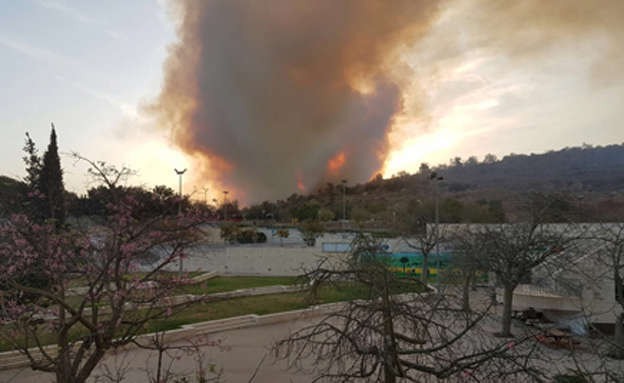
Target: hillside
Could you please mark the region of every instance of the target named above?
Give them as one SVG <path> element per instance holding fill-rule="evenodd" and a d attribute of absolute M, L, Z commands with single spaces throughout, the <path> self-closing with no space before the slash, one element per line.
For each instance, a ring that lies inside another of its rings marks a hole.
<path fill-rule="evenodd" d="M 423 163 L 419 172 L 411 175 L 405 172 L 384 180 L 380 175 L 366 183 L 346 187 L 347 215 L 359 212 L 359 215 L 390 221 L 395 212 L 404 211 L 409 205 L 423 201 L 432 201 L 435 197 L 435 185 L 429 180 L 432 170 L 445 179 L 439 183 L 440 201 L 450 198 L 464 204 L 491 205 L 502 204 L 506 211 L 513 213 L 517 202 L 522 195 L 530 192 L 551 193 L 566 193 L 586 209 L 603 216 L 607 213 L 622 216 L 624 205 L 624 145 L 613 145 L 602 147 L 584 146 L 538 154 L 523 155 L 511 154 L 499 160 L 490 154 L 480 163 L 474 156 L 465 161 L 458 158 L 451 159 L 448 165 L 442 165 L 432 168 Z M 334 216 L 341 216 L 342 185 L 328 184 L 307 198 L 334 211 Z M 291 196 L 286 202 L 297 200 Z"/>
<path fill-rule="evenodd" d="M 511 154 L 498 161 L 483 163 L 468 163 L 458 162 L 452 166 L 437 167 L 437 171 L 444 176 L 451 191 L 475 189 L 479 190 L 496 189 L 520 192 L 535 191 L 545 192 L 552 191 L 568 191 L 602 198 L 621 195 L 624 190 L 624 145 L 611 145 L 604 147 L 584 147 L 568 148 L 558 151 L 552 151 L 542 154 L 521 155 Z"/>
<path fill-rule="evenodd" d="M 458 158 L 451 159 L 448 165 L 441 165 L 431 169 L 424 163 L 417 174 L 401 173 L 386 180 L 379 175 L 367 183 L 354 185 L 347 184 L 345 190 L 346 197 L 345 210 L 348 219 L 363 222 L 377 222 L 381 225 L 387 225 L 395 221 L 398 215 L 407 214 L 417 206 L 431 208 L 435 195 L 435 184 L 428 179 L 432 171 L 445 178 L 439 184 L 442 220 L 447 220 L 500 219 L 505 213 L 512 214 L 522 194 L 533 192 L 551 193 L 564 191 L 585 209 L 604 217 L 624 218 L 624 145 L 612 145 L 604 147 L 584 146 L 539 154 L 523 155 L 511 154 L 499 160 L 490 154 L 480 163 L 474 156 L 465 161 Z M 328 183 L 309 195 L 294 194 L 285 200 L 265 202 L 248 207 L 240 211 L 236 201 L 228 201 L 227 209 L 231 217 L 242 215 L 251 220 L 277 220 L 288 223 L 295 218 L 301 220 L 321 217 L 323 221 L 340 220 L 343 214 L 343 184 Z M 5 215 L 20 209 L 21 201 L 25 193 L 25 183 L 0 175 L 0 214 Z"/>

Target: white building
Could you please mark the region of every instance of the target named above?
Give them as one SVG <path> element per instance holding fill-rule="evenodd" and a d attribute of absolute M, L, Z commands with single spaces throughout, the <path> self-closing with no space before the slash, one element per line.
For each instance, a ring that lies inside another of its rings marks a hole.
<path fill-rule="evenodd" d="M 560 233 L 568 239 L 560 252 L 552 255 L 543 263 L 533 269 L 531 275 L 515 289 L 513 297 L 513 309 L 518 311 L 530 308 L 543 313 L 549 319 L 561 325 L 567 325 L 574 332 L 584 332 L 588 324 L 612 326 L 623 310 L 616 298 L 615 273 L 618 265 L 620 276 L 624 270 L 624 224 L 592 224 L 571 225 L 555 224 L 542 225 L 540 229 L 553 233 Z M 448 234 L 461 230 L 479 230 L 480 225 L 445 225 L 444 230 Z M 621 249 L 614 248 L 612 241 L 619 237 Z M 498 302 L 502 302 L 502 289 L 496 288 Z M 491 276 L 491 283 L 496 287 L 495 276 Z M 616 257 L 616 251 L 620 251 L 621 259 Z"/>

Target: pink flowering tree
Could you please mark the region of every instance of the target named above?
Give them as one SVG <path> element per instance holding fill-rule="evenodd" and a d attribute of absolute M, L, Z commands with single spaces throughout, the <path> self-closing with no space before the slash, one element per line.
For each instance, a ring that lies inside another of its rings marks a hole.
<path fill-rule="evenodd" d="M 130 343 L 154 321 L 166 317 L 190 302 L 174 299 L 176 288 L 190 281 L 184 276 L 172 276 L 171 271 L 198 238 L 203 235 L 199 226 L 208 218 L 202 212 L 188 211 L 177 214 L 165 214 L 138 221 L 133 213 L 143 206 L 134 197 L 113 192 L 106 216 L 102 223 L 91 227 L 58 230 L 54 225 L 34 223 L 24 215 L 15 215 L 0 225 L 0 322 L 2 339 L 27 356 L 33 369 L 53 373 L 59 383 L 84 383 L 108 351 Z M 115 180 L 121 179 L 115 168 L 90 161 L 94 173 L 113 191 L 116 187 Z M 46 280 L 45 287 L 30 282 L 28 275 L 35 275 Z"/>

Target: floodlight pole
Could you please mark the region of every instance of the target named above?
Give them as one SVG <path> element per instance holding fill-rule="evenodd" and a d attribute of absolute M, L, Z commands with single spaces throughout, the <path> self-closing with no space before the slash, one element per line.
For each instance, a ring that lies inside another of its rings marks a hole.
<path fill-rule="evenodd" d="M 186 169 L 181 170 L 181 171 L 174 168 L 174 169 L 176 173 L 179 177 L 179 199 L 180 197 L 178 213 L 181 214 L 182 210 L 182 180 L 184 173 L 188 170 Z M 181 279 L 183 272 L 183 260 L 181 256 L 180 255 L 179 264 L 179 276 Z"/>
<path fill-rule="evenodd" d="M 344 225 L 346 221 L 346 187 L 347 179 L 342 179 L 341 181 L 343 185 L 343 218 L 341 227 L 344 229 Z"/>
<path fill-rule="evenodd" d="M 209 190 L 209 188 L 208 187 L 204 187 L 198 190 L 201 191 L 204 193 L 204 202 L 207 207 L 207 193 Z"/>
<path fill-rule="evenodd" d="M 436 196 L 435 205 L 435 233 L 436 255 L 436 284 L 437 294 L 441 296 L 440 281 L 440 261 L 439 238 L 439 185 L 438 187 L 439 181 L 445 179 L 441 176 L 438 176 L 436 172 L 432 172 L 429 179 L 435 182 L 435 198 Z"/>
<path fill-rule="evenodd" d="M 224 197 L 224 206 L 223 204 L 224 210 L 224 221 L 227 221 L 227 196 L 229 193 L 229 191 L 225 190 L 223 191 Z"/>

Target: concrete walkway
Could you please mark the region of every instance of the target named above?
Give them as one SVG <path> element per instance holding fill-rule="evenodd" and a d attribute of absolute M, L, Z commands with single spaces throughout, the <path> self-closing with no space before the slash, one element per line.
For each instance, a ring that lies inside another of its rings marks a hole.
<path fill-rule="evenodd" d="M 210 362 L 223 369 L 224 377 L 227 382 L 248 382 L 263 359 L 268 352 L 268 347 L 276 340 L 283 339 L 291 332 L 316 319 L 302 320 L 237 330 L 226 331 L 210 336 L 210 340 L 219 340 L 229 350 L 221 350 L 217 347 L 206 346 L 202 348 Z M 114 369 L 114 365 L 123 361 L 128 364 L 125 382 L 139 383 L 148 382 L 148 378 L 145 372 L 146 368 L 153 371 L 156 364 L 155 353 L 147 350 L 135 349 L 128 352 L 119 354 L 115 356 L 108 356 L 89 381 L 95 383 L 98 375 L 101 375 L 104 368 Z M 287 382 L 300 383 L 309 382 L 309 376 L 285 372 L 286 364 L 282 361 L 275 363 L 269 355 L 261 366 L 253 383 L 272 383 Z M 0 371 L 0 382 L 7 383 L 51 383 L 55 381 L 53 375 L 33 371 L 29 369 Z M 195 369 L 195 362 L 192 357 L 185 356 L 174 362 L 173 370 L 179 373 L 187 373 L 192 374 Z M 182 342 L 173 345 L 188 345 Z M 192 375 L 190 381 L 194 382 L 194 376 Z"/>
<path fill-rule="evenodd" d="M 220 341 L 227 350 L 214 346 L 201 347 L 207 358 L 206 362 L 214 364 L 217 369 L 223 369 L 223 377 L 226 382 L 248 382 L 258 368 L 254 383 L 308 383 L 312 376 L 285 370 L 287 366 L 284 361 L 275 361 L 270 355 L 262 362 L 263 358 L 269 353 L 268 347 L 276 341 L 285 338 L 292 332 L 323 318 L 315 317 L 310 319 L 298 319 L 292 321 L 233 330 L 227 330 L 214 334 L 208 335 L 210 341 Z M 108 356 L 88 381 L 91 383 L 108 382 L 97 378 L 106 370 L 114 371 L 116 364 L 123 363 L 127 365 L 124 382 L 133 383 L 145 383 L 149 381 L 146 371 L 155 371 L 156 355 L 153 351 L 138 349 L 132 350 Z M 583 347 L 579 349 L 576 360 L 570 359 L 567 351 L 540 346 L 543 368 L 547 371 L 565 371 L 576 366 L 582 360 L 593 372 L 600 368 L 612 371 L 623 371 L 623 362 L 606 360 L 595 354 L 594 350 Z M 0 383 L 52 383 L 54 379 L 53 375 L 34 372 L 29 369 L 0 371 Z M 190 382 L 195 382 L 196 363 L 192 356 L 184 356 L 172 350 L 171 358 L 164 362 L 173 361 L 172 370 L 178 373 L 188 373 Z M 475 305 L 485 305 L 489 291 L 481 290 L 470 295 Z M 495 316 L 486 320 L 484 325 L 487 332 L 492 333 L 499 329 L 499 317 Z M 536 329 L 530 329 L 515 321 L 514 332 L 518 336 L 525 332 L 534 333 Z M 189 344 L 182 342 L 176 342 L 173 346 Z M 458 293 L 449 289 L 448 293 Z M 495 307 L 496 311 L 500 311 L 500 307 Z M 176 356 L 181 356 L 179 361 Z"/>

